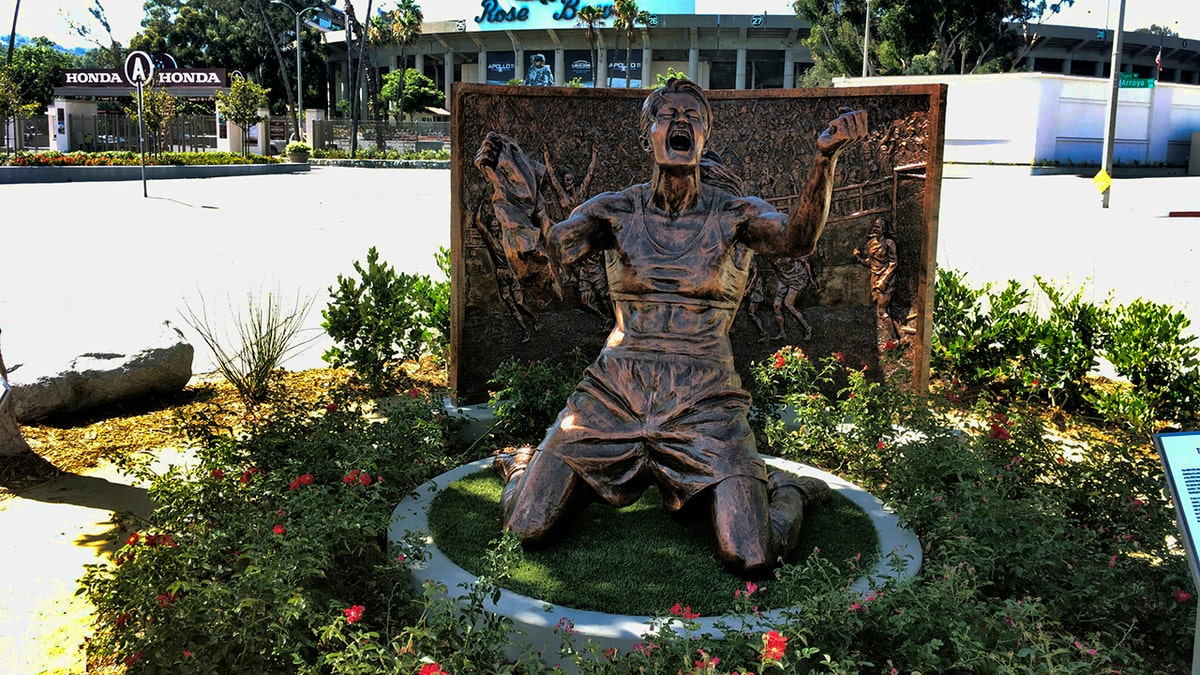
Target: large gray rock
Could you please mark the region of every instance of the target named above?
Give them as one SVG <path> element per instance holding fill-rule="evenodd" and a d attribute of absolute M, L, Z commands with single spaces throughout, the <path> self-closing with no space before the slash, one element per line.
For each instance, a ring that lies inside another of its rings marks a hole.
<path fill-rule="evenodd" d="M 44 366 L 40 371 L 25 364 L 11 368 L 10 375 L 11 393 L 18 422 L 26 422 L 57 414 L 81 411 L 129 399 L 178 391 L 186 385 L 192 374 L 193 347 L 184 338 L 181 332 L 165 322 L 163 330 L 149 345 L 126 350 L 88 352 L 71 359 L 64 369 L 47 373 Z"/>

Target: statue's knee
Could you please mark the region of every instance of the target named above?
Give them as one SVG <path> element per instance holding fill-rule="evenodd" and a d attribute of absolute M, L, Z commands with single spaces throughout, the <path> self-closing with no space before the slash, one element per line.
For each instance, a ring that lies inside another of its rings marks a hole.
<path fill-rule="evenodd" d="M 767 554 L 765 550 L 759 549 L 747 552 L 722 550 L 720 554 L 721 560 L 728 571 L 740 577 L 748 579 L 761 579 L 773 576 L 774 568 L 774 561 Z"/>

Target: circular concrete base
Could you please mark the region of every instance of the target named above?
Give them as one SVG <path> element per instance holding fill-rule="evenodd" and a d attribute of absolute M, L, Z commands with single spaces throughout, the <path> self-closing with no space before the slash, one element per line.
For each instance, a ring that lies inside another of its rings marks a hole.
<path fill-rule="evenodd" d="M 558 606 L 509 591 L 503 591 L 498 603 L 487 611 L 509 618 L 513 627 L 512 643 L 527 646 L 548 655 L 557 654 L 560 643 L 553 629 L 564 618 L 574 625 L 576 645 L 589 641 L 601 648 L 616 648 L 621 654 L 630 651 L 633 645 L 644 641 L 644 635 L 653 630 L 652 617 L 610 614 Z M 771 457 L 763 457 L 769 466 L 799 475 L 810 475 L 825 481 L 829 486 L 864 510 L 875 524 L 883 556 L 871 571 L 852 586 L 861 593 L 893 576 L 903 578 L 913 576 L 920 570 L 922 559 L 920 542 L 912 532 L 901 527 L 896 516 L 885 508 L 879 500 L 860 488 L 834 475 L 806 465 Z M 426 580 L 438 581 L 454 595 L 466 594 L 460 585 L 475 583 L 476 577 L 451 561 L 439 549 L 429 534 L 428 511 L 437 494 L 455 481 L 489 467 L 492 461 L 488 458 L 458 467 L 422 485 L 395 508 L 388 540 L 398 544 L 410 533 L 418 533 L 424 541 L 425 562 L 412 564 L 414 584 L 420 585 Z M 759 617 L 743 617 L 745 626 L 773 624 L 781 618 L 783 610 L 772 610 Z M 700 632 L 719 636 L 722 632 L 715 626 L 720 617 L 701 617 Z M 898 557 L 903 563 L 898 570 L 893 567 L 892 557 Z M 731 624 L 741 626 L 736 619 Z"/>

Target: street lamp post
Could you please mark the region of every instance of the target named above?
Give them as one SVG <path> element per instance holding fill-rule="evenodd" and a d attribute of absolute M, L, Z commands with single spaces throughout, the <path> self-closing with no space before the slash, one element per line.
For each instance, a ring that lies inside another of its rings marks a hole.
<path fill-rule="evenodd" d="M 297 140 L 304 140 L 303 124 L 302 120 L 303 110 L 303 105 L 302 101 L 303 91 L 301 57 L 301 36 L 300 32 L 301 18 L 305 13 L 318 10 L 318 7 L 308 7 L 299 11 L 293 10 L 284 0 L 271 0 L 271 4 L 279 4 L 292 11 L 295 16 L 295 40 L 297 84 L 296 129 Z"/>

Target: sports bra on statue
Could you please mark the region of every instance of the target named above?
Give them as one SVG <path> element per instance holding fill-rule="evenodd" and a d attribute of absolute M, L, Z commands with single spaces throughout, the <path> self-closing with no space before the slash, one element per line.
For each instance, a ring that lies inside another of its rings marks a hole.
<path fill-rule="evenodd" d="M 719 212 L 731 196 L 719 190 L 704 188 L 710 207 L 701 225 L 690 232 L 682 232 L 674 238 L 655 233 L 646 218 L 645 207 L 648 185 L 631 186 L 626 190 L 635 205 L 633 215 L 615 231 L 616 248 L 606 251 L 606 266 L 611 297 L 616 300 L 691 304 L 736 311 L 744 292 L 753 254 L 748 248 L 735 243 L 733 228 L 722 224 Z"/>

